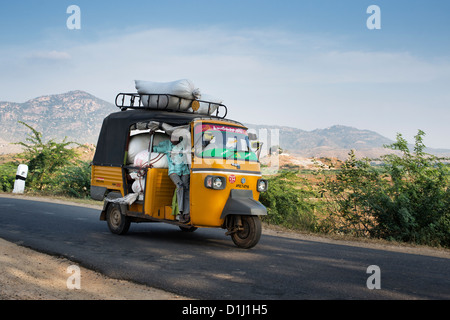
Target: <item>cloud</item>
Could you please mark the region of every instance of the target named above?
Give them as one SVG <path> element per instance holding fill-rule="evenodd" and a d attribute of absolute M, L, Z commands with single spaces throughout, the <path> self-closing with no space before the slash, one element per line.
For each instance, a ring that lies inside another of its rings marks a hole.
<path fill-rule="evenodd" d="M 106 81 L 119 81 L 126 78 L 131 81 L 137 78 L 159 81 L 168 81 L 182 77 L 189 77 L 205 83 L 212 84 L 216 90 L 220 83 L 229 86 L 235 84 L 235 91 L 254 91 L 263 88 L 294 88 L 305 85 L 354 84 L 362 85 L 422 83 L 440 80 L 449 81 L 450 63 L 448 59 L 437 61 L 424 60 L 408 52 L 366 51 L 357 50 L 350 44 L 347 50 L 345 44 L 337 44 L 336 39 L 331 39 L 327 45 L 327 37 L 315 37 L 276 30 L 245 30 L 231 31 L 213 27 L 208 29 L 153 29 L 110 37 L 94 43 L 72 47 L 70 53 L 74 62 L 73 68 L 81 78 L 85 74 L 98 78 L 104 77 Z"/>
<path fill-rule="evenodd" d="M 98 41 L 86 44 L 75 44 L 62 48 L 38 51 L 28 48 L 21 51 L 32 53 L 26 56 L 27 62 L 32 62 L 35 70 L 48 68 L 49 63 L 66 63 L 66 67 L 53 71 L 55 76 L 70 76 L 70 82 L 74 85 L 78 83 L 85 85 L 91 84 L 94 91 L 102 87 L 115 87 L 113 83 L 131 82 L 137 78 L 158 81 L 166 81 L 187 77 L 205 83 L 209 83 L 218 89 L 219 83 L 236 86 L 235 91 L 242 91 L 245 85 L 250 92 L 262 88 L 293 88 L 306 85 L 355 84 L 359 85 L 421 83 L 443 79 L 449 82 L 450 66 L 449 60 L 437 61 L 426 61 L 406 52 L 365 51 L 357 50 L 350 44 L 346 50 L 346 45 L 328 37 L 297 34 L 281 30 L 226 30 L 216 27 L 202 29 L 178 29 L 162 28 L 105 36 Z M 52 75 L 42 72 L 43 84 L 51 80 Z"/>
<path fill-rule="evenodd" d="M 71 59 L 71 55 L 67 52 L 61 51 L 51 50 L 53 51 L 37 51 L 33 52 L 26 57 L 30 60 L 55 61 L 60 61 L 69 60 Z"/>
<path fill-rule="evenodd" d="M 44 94 L 64 92 L 76 89 L 84 90 L 111 102 L 118 92 L 135 91 L 133 80 L 171 81 L 188 77 L 204 92 L 221 98 L 229 107 L 231 118 L 252 123 L 275 123 L 293 126 L 308 130 L 340 124 L 378 131 L 394 139 L 396 132 L 414 132 L 425 123 L 433 131 L 433 125 L 445 128 L 439 131 L 449 134 L 447 124 L 441 123 L 445 117 L 433 118 L 433 107 L 448 108 L 450 98 L 444 89 L 450 86 L 450 57 L 432 58 L 420 57 L 406 51 L 401 52 L 382 50 L 374 51 L 362 50 L 348 39 L 336 38 L 325 35 L 299 34 L 284 30 L 268 29 L 229 30 L 218 27 L 200 29 L 187 29 L 165 28 L 126 32 L 111 32 L 107 35 L 100 36 L 94 42 L 71 43 L 67 41 L 51 41 L 56 45 L 38 50 L 24 46 L 19 51 L 31 54 L 14 55 L 12 49 L 6 60 L 2 52 L 0 84 L 12 101 L 20 101 Z M 411 111 L 427 110 L 426 115 Z M 404 121 L 404 115 L 408 115 L 408 122 Z M 433 137 L 431 132 L 426 136 Z"/>
<path fill-rule="evenodd" d="M 406 83 L 422 83 L 436 80 L 442 78 L 447 78 L 450 71 L 450 62 L 446 61 L 437 63 L 424 60 L 414 56 L 408 52 L 389 52 L 377 51 L 373 52 L 355 51 L 334 51 L 324 52 L 314 56 L 308 57 L 308 65 L 313 66 L 313 69 L 308 68 L 308 72 L 303 75 L 308 77 L 304 80 L 325 83 L 347 83 L 370 84 L 377 83 L 381 84 Z"/>

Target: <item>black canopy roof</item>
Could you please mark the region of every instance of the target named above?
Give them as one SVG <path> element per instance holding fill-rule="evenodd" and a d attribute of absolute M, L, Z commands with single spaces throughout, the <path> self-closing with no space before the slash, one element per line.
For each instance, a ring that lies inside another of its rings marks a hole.
<path fill-rule="evenodd" d="M 198 114 L 181 112 L 155 111 L 141 110 L 127 110 L 113 113 L 105 118 L 99 135 L 96 151 L 93 160 L 93 165 L 120 166 L 124 164 L 124 160 L 125 152 L 130 126 L 139 122 L 147 122 L 152 121 L 163 122 L 173 126 L 185 125 L 196 119 L 209 119 L 220 120 L 222 119 L 210 116 L 203 116 Z"/>

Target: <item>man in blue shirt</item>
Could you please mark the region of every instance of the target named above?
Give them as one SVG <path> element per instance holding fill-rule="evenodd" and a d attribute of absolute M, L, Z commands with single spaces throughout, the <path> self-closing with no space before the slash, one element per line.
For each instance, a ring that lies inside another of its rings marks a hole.
<path fill-rule="evenodd" d="M 168 161 L 168 173 L 170 178 L 176 186 L 177 202 L 180 213 L 179 222 L 186 223 L 190 221 L 189 191 L 190 179 L 190 174 L 189 167 L 186 160 L 186 155 L 181 141 L 183 141 L 183 137 L 173 134 L 171 136 L 171 140 L 162 141 L 158 145 L 153 147 L 154 152 L 164 153 L 167 155 Z"/>

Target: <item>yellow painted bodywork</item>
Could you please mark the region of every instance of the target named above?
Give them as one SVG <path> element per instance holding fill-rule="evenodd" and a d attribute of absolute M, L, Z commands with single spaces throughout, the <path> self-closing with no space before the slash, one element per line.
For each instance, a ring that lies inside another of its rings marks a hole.
<path fill-rule="evenodd" d="M 224 222 L 221 215 L 232 189 L 252 190 L 254 199 L 259 201 L 259 193 L 256 189 L 257 180 L 261 178 L 259 162 L 239 160 L 203 159 L 198 158 L 193 155 L 191 167 L 190 188 L 190 225 L 201 227 L 221 227 Z M 128 207 L 130 212 L 143 213 L 149 217 L 166 220 L 176 220 L 172 213 L 172 200 L 175 190 L 175 186 L 168 175 L 168 169 L 147 168 L 147 173 L 144 202 L 138 201 Z M 91 185 L 105 187 L 109 190 L 119 190 L 124 196 L 123 176 L 123 170 L 119 167 L 92 166 Z M 222 190 L 216 190 L 205 187 L 205 178 L 209 175 L 226 177 L 226 187 Z M 191 129 L 192 136 L 195 123 L 192 123 Z M 229 124 L 221 120 L 218 124 Z M 239 164 L 240 168 L 238 170 L 235 164 Z M 209 124 L 215 121 L 208 121 Z M 237 124 L 229 123 L 235 126 Z"/>
<path fill-rule="evenodd" d="M 221 226 L 224 222 L 221 216 L 224 207 L 229 197 L 231 189 L 252 190 L 254 199 L 259 200 L 259 194 L 256 190 L 256 183 L 260 176 L 244 174 L 212 171 L 212 172 L 191 173 L 191 191 L 190 195 L 191 215 L 191 220 L 193 225 L 209 227 Z M 207 188 L 204 185 L 205 178 L 209 175 L 220 176 L 226 177 L 226 187 L 222 190 L 218 190 Z M 235 183 L 231 183 L 229 177 L 234 175 L 235 179 Z M 241 183 L 242 178 L 245 178 L 246 182 L 245 183 Z"/>
<path fill-rule="evenodd" d="M 122 168 L 118 167 L 104 166 L 99 166 L 93 165 L 91 169 L 91 185 L 100 187 L 104 187 L 109 190 L 120 191 L 123 196 L 124 194 L 123 189 L 123 185 Z"/>
<path fill-rule="evenodd" d="M 259 162 L 239 160 L 205 159 L 199 158 L 194 155 L 191 167 L 191 190 L 190 194 L 191 216 L 192 225 L 209 227 L 222 226 L 224 221 L 221 217 L 222 212 L 232 189 L 252 190 L 254 199 L 259 201 L 259 193 L 256 189 L 257 180 L 261 178 Z M 217 176 L 221 176 L 226 178 L 226 187 L 222 190 L 218 190 L 207 188 L 204 183 L 205 179 L 208 175 Z M 212 121 L 208 120 L 206 123 L 237 126 L 235 123 L 227 123 L 223 121 Z M 194 136 L 194 128 L 196 121 L 191 126 L 191 135 Z M 232 165 L 238 164 L 241 168 Z M 246 180 L 242 184 L 242 178 Z M 230 176 L 235 178 L 230 180 Z M 200 172 L 195 172 L 200 169 Z"/>
<path fill-rule="evenodd" d="M 159 169 L 154 168 L 148 169 L 147 176 L 147 181 L 145 191 L 145 213 L 155 218 L 162 219 L 166 218 L 165 211 L 167 206 L 171 207 L 172 203 L 172 199 L 174 194 L 175 186 L 171 180 L 168 175 L 168 169 Z"/>

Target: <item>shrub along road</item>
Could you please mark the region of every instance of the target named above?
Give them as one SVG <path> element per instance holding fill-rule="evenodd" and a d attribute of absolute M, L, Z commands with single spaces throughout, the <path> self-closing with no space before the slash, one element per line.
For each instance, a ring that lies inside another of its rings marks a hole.
<path fill-rule="evenodd" d="M 199 229 L 193 233 L 182 232 L 176 227 L 165 224 L 133 224 L 126 236 L 118 236 L 110 233 L 105 222 L 99 220 L 99 209 L 95 207 L 74 206 L 66 204 L 35 201 L 16 196 L 10 197 L 1 196 L 0 201 L 0 238 L 52 255 L 64 257 L 78 264 L 113 278 L 132 281 L 187 297 L 198 299 L 275 299 L 450 299 L 450 280 L 447 273 L 450 268 L 450 255 L 448 250 L 415 248 L 334 240 L 279 231 L 264 230 L 261 240 L 255 248 L 248 250 L 238 249 L 222 229 Z M 370 271 L 373 264 L 379 268 L 379 273 Z M 368 287 L 379 284 L 381 289 L 369 289 Z"/>

